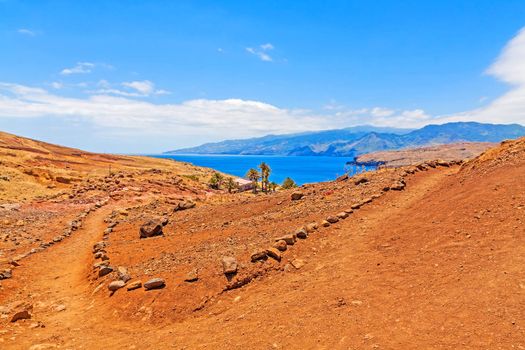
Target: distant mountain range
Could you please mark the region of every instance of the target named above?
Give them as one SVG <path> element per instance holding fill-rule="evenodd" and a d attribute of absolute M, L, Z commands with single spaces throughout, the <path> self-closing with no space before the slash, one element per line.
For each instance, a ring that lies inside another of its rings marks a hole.
<path fill-rule="evenodd" d="M 472 122 L 455 122 L 439 125 L 428 125 L 420 129 L 413 130 L 409 129 L 385 128 L 369 126 L 361 126 L 335 130 L 281 135 L 270 135 L 262 137 L 238 140 L 230 140 L 214 143 L 208 143 L 197 147 L 181 149 L 165 152 L 165 154 L 220 154 L 243 155 L 327 156 L 340 156 L 353 157 L 372 152 L 462 142 L 499 142 L 506 139 L 512 139 L 525 136 L 525 127 L 517 124 L 506 125 L 498 124 L 487 124 Z"/>

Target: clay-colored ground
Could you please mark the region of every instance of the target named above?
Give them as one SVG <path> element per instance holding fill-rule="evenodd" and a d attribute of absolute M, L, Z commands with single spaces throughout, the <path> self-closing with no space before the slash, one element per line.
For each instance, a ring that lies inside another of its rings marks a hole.
<path fill-rule="evenodd" d="M 386 151 L 370 153 L 358 156 L 356 160 L 358 164 L 381 164 L 388 167 L 396 167 L 412 165 L 431 160 L 460 161 L 471 159 L 476 157 L 488 149 L 497 146 L 493 143 L 466 143 L 460 143 L 432 146 L 428 147 L 412 148 L 394 151 Z"/>
<path fill-rule="evenodd" d="M 188 168 L 159 171 L 128 169 L 115 170 L 115 175 L 73 185 L 60 185 L 65 194 L 51 199 L 27 199 L 20 207 L 0 209 L 0 234 L 10 235 L 0 242 L 5 265 L 12 258 L 65 230 L 72 219 L 81 221 L 81 227 L 54 244 L 19 260 L 20 266 L 12 268 L 12 278 L 3 280 L 0 290 L 0 349 L 95 348 L 253 349 L 518 349 L 525 346 L 525 139 L 504 144 L 463 165 L 391 169 L 360 175 L 369 181 L 360 183 L 356 178 L 301 187 L 304 198 L 292 202 L 289 190 L 267 195 L 233 194 L 207 190 L 203 183 L 207 170 L 191 169 L 204 175 L 196 181 L 181 176 Z M 121 289 L 111 296 L 106 286 L 115 276 L 114 272 L 100 279 L 95 272 L 92 245 L 104 237 L 104 229 L 115 224 L 112 232 L 106 235 L 111 266 L 125 266 L 134 280 L 163 277 L 167 287 L 153 291 Z M 250 253 L 268 247 L 276 236 L 291 232 L 307 223 L 323 219 L 366 201 L 347 218 L 317 231 L 287 249 L 280 262 L 270 259 L 252 264 Z M 150 217 L 168 218 L 164 236 L 139 240 L 138 227 Z M 9 307 L 19 300 L 33 304 L 32 318 L 11 323 Z M 233 255 L 239 262 L 239 272 L 229 280 L 222 272 L 220 258 Z M 173 208 L 190 198 L 197 203 L 195 208 L 175 212 Z M 185 282 L 188 271 L 197 269 L 199 280 Z M 405 189 L 385 191 L 389 187 L 397 188 L 405 180 Z M 34 237 L 44 237 L 42 241 L 30 242 Z"/>

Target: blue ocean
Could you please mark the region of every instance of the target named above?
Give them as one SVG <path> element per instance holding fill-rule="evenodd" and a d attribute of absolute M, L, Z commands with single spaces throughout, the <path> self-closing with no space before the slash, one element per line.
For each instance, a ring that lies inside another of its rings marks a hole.
<path fill-rule="evenodd" d="M 240 177 L 244 177 L 250 168 L 256 168 L 263 161 L 269 165 L 272 171 L 271 172 L 270 180 L 280 184 L 287 177 L 291 177 L 296 183 L 301 184 L 335 180 L 337 177 L 347 173 L 353 174 L 357 171 L 361 171 L 362 168 L 346 164 L 354 159 L 347 157 L 296 156 L 274 156 L 242 155 L 150 155 L 155 157 L 173 159 L 194 164 L 194 165 L 212 168 Z M 366 169 L 372 170 L 373 166 Z"/>

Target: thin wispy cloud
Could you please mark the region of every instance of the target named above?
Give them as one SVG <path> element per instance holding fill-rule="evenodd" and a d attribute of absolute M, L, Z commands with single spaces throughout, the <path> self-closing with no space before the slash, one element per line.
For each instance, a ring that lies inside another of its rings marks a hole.
<path fill-rule="evenodd" d="M 34 31 L 26 28 L 21 28 L 17 30 L 17 33 L 21 34 L 21 35 L 33 37 L 37 35 L 38 34 Z"/>
<path fill-rule="evenodd" d="M 387 108 L 375 107 L 370 112 L 373 116 L 378 117 L 387 117 L 391 116 L 395 114 L 395 111 Z"/>
<path fill-rule="evenodd" d="M 86 91 L 91 94 L 103 94 L 116 95 L 130 97 L 148 97 L 154 95 L 165 95 L 170 93 L 166 90 L 160 89 L 156 89 L 155 84 L 149 80 L 139 81 L 124 82 L 119 84 L 112 84 L 106 80 L 100 80 L 97 84 L 98 89 Z"/>
<path fill-rule="evenodd" d="M 130 88 L 134 90 L 143 95 L 149 95 L 155 91 L 155 89 L 154 85 L 151 81 L 145 80 L 143 81 L 139 81 L 125 82 L 121 84 L 125 87 L 126 87 Z"/>
<path fill-rule="evenodd" d="M 83 74 L 91 73 L 93 69 L 95 66 L 95 64 L 90 62 L 78 62 L 74 67 L 68 68 L 63 69 L 60 73 L 62 75 Z"/>
<path fill-rule="evenodd" d="M 64 86 L 65 85 L 61 82 L 53 82 L 49 85 L 54 89 L 62 89 Z"/>
<path fill-rule="evenodd" d="M 259 47 L 255 48 L 251 47 L 247 47 L 246 50 L 249 53 L 258 57 L 259 57 L 260 60 L 268 62 L 272 62 L 274 60 L 273 59 L 268 52 L 274 49 L 274 47 L 271 43 L 267 43 L 265 44 L 259 45 Z"/>

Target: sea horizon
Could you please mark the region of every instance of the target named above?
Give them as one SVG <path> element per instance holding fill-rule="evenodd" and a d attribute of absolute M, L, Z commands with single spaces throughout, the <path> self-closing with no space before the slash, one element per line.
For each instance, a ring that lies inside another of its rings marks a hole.
<path fill-rule="evenodd" d="M 147 156 L 166 159 L 173 159 L 177 161 L 187 162 L 195 165 L 214 169 L 218 171 L 233 175 L 238 177 L 245 178 L 246 173 L 250 168 L 254 168 L 258 169 L 258 165 L 263 161 L 267 163 L 272 170 L 269 180 L 281 184 L 287 176 L 291 178 L 299 185 L 329 181 L 334 181 L 337 177 L 347 174 L 352 175 L 362 169 L 362 166 L 349 165 L 347 162 L 354 161 L 353 157 L 311 156 L 287 156 L 265 155 L 219 155 L 189 154 L 185 155 L 181 154 L 148 154 Z M 367 166 L 365 171 L 376 170 L 375 166 Z"/>

